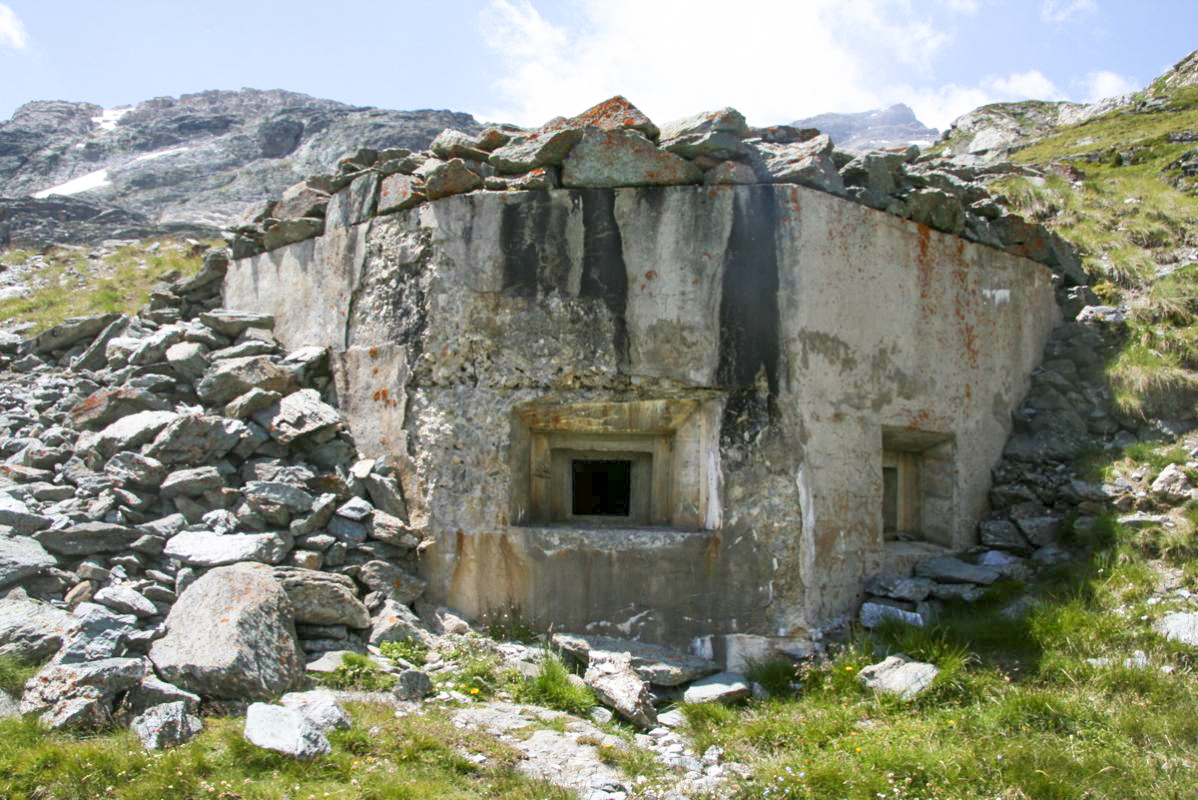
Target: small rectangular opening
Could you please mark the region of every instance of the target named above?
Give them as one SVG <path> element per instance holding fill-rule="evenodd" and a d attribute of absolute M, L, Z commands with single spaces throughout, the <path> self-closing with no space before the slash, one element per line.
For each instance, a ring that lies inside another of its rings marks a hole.
<path fill-rule="evenodd" d="M 899 476 L 897 467 L 883 467 L 883 533 L 889 535 L 898 531 L 899 501 Z"/>
<path fill-rule="evenodd" d="M 572 514 L 576 516 L 630 516 L 632 489 L 632 460 L 607 460 L 573 459 L 571 463 L 572 483 Z"/>

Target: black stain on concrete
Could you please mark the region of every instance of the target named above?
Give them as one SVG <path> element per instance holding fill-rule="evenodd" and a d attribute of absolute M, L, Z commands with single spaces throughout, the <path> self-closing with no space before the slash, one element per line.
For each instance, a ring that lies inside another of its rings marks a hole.
<path fill-rule="evenodd" d="M 625 316 L 628 288 L 626 267 L 623 257 L 622 238 L 615 216 L 615 192 L 609 189 L 584 189 L 579 191 L 582 201 L 584 232 L 583 262 L 579 293 L 580 298 L 600 299 L 610 312 L 615 324 L 614 348 L 621 363 L 628 363 L 628 336 Z"/>

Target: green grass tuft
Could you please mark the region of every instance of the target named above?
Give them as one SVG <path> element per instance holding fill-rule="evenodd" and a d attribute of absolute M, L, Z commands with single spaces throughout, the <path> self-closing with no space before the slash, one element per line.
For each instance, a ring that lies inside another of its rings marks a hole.
<path fill-rule="evenodd" d="M 547 651 L 542 659 L 538 673 L 535 677 L 519 685 L 515 693 L 515 699 L 520 702 L 540 705 L 581 716 L 585 716 L 596 704 L 595 696 L 587 687 L 578 685 L 571 680 L 571 674 L 558 655 Z"/>

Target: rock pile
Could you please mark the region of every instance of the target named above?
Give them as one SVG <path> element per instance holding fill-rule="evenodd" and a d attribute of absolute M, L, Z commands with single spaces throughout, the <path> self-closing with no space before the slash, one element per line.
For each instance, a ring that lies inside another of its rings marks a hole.
<path fill-rule="evenodd" d="M 830 138 L 817 130 L 780 126 L 753 129 L 734 108 L 702 113 L 658 127 L 623 97 L 616 96 L 572 118 L 556 118 L 535 131 L 500 125 L 472 135 L 452 128 L 440 132 L 427 151 L 360 149 L 339 161 L 337 174 L 314 176 L 287 189 L 279 199 L 268 203 L 232 233 L 234 258 L 246 257 L 448 196 L 475 191 L 507 191 L 693 185 L 793 183 L 836 194 L 907 219 L 1045 263 L 1064 276 L 1066 284 L 1085 282 L 1075 251 L 1064 240 L 998 205 L 976 181 L 976 169 L 919 160 L 919 148 L 858 154 L 836 151 Z"/>
<path fill-rule="evenodd" d="M 217 306 L 228 254 L 214 251 L 196 276 L 161 284 L 140 314 L 71 319 L 25 341 L 10 336 L 0 343 L 0 434 L 0 593 L 0 652 L 38 661 L 54 657 L 28 684 L 21 711 L 39 713 L 46 724 L 94 726 L 139 717 L 152 740 L 175 740 L 194 728 L 187 717 L 202 698 L 241 701 L 271 697 L 298 684 L 307 659 L 332 650 L 365 651 L 368 643 L 410 634 L 417 622 L 410 605 L 424 588 L 411 571 L 422 532 L 409 526 L 401 482 L 387 462 L 360 459 L 333 400 L 327 352 L 315 347 L 284 354 L 273 338 L 271 318 L 222 310 Z M 148 708 L 183 701 L 187 709 L 160 709 L 145 719 Z"/>

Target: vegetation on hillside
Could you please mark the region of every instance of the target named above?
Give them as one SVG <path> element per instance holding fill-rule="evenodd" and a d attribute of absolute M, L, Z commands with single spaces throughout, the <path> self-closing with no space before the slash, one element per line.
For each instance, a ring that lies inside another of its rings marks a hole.
<path fill-rule="evenodd" d="M 132 313 L 146 303 L 154 284 L 172 275 L 190 276 L 202 267 L 202 254 L 208 244 L 215 246 L 219 242 L 207 242 L 194 245 L 170 239 L 133 242 L 113 248 L 96 249 L 72 246 L 52 247 L 40 256 L 45 264 L 29 274 L 30 291 L 27 296 L 0 300 L 0 325 L 10 327 L 15 323 L 30 323 L 30 332 L 36 333 L 72 316 L 117 312 Z M 0 272 L 20 268 L 39 255 L 32 252 L 16 249 L 0 251 Z"/>

